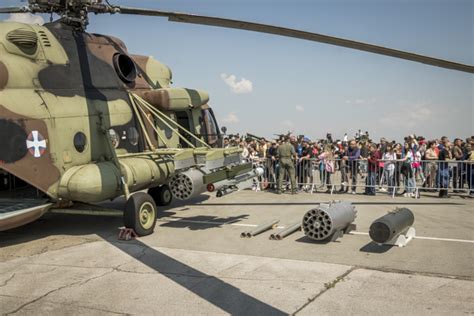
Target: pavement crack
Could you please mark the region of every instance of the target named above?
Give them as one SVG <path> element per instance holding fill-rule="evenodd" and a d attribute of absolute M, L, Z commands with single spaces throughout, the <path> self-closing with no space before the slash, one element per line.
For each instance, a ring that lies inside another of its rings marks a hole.
<path fill-rule="evenodd" d="M 52 301 L 48 301 L 51 303 L 61 305 L 65 305 L 69 307 L 78 308 L 89 309 L 87 310 L 97 311 L 103 313 L 108 313 L 112 314 L 128 316 L 133 314 L 123 312 L 119 312 L 103 308 L 89 306 L 85 305 L 76 304 L 72 304 L 66 303 L 68 304 Z"/>
<path fill-rule="evenodd" d="M 414 271 L 398 269 L 391 268 L 385 267 L 384 268 L 378 267 L 362 266 L 358 265 L 357 268 L 362 269 L 382 272 L 387 273 L 395 273 L 399 274 L 410 275 L 430 277 L 445 278 L 443 279 L 457 280 L 474 281 L 474 277 L 472 276 L 452 275 L 448 275 L 441 273 Z"/>
<path fill-rule="evenodd" d="M 47 263 L 43 263 L 34 262 L 30 263 L 27 263 L 23 265 L 35 265 L 40 266 L 57 267 L 54 269 L 61 268 L 66 268 L 85 269 L 109 269 L 112 267 L 108 266 L 99 266 L 101 265 L 93 266 L 83 266 L 77 265 L 63 264 Z"/>
<path fill-rule="evenodd" d="M 60 291 L 66 288 L 72 287 L 78 285 L 83 285 L 89 282 L 103 277 L 115 271 L 114 269 L 111 270 L 106 272 L 98 276 L 92 277 L 86 280 L 82 280 L 71 283 L 57 288 L 49 291 L 46 293 L 36 298 L 25 303 L 18 307 L 14 310 L 6 313 L 4 315 L 6 316 L 15 314 L 19 312 L 26 307 L 39 301 L 47 297 L 52 294 Z"/>
<path fill-rule="evenodd" d="M 15 260 L 19 259 L 30 258 L 38 257 L 45 254 L 46 253 L 51 252 L 55 252 L 64 250 L 96 242 L 97 242 L 101 241 L 96 239 L 90 238 L 85 238 L 79 243 L 75 244 L 67 245 L 63 247 L 55 248 L 51 248 L 48 246 L 42 247 L 40 250 L 26 256 L 25 255 L 9 254 L 8 254 L 4 256 L 0 256 L 0 262 L 4 262 L 4 263 Z M 49 242 L 53 243 L 53 246 L 55 241 L 56 240 L 50 240 Z"/>
<path fill-rule="evenodd" d="M 115 268 L 110 269 L 112 270 L 106 272 L 102 274 L 88 279 L 84 281 L 82 281 L 72 285 L 72 286 L 79 285 L 84 285 L 90 282 L 101 278 L 116 271 Z"/>
<path fill-rule="evenodd" d="M 312 303 L 322 295 L 328 291 L 336 286 L 336 284 L 344 280 L 344 278 L 357 269 L 359 268 L 357 267 L 352 267 L 352 268 L 348 270 L 339 276 L 337 277 L 332 281 L 324 284 L 324 289 L 314 296 L 310 298 L 308 298 L 308 301 L 294 312 L 292 315 L 295 315 L 300 312 L 305 308 Z"/>
<path fill-rule="evenodd" d="M 51 294 L 78 283 L 78 282 L 70 284 L 54 289 L 40 296 L 21 305 L 19 307 L 12 311 L 5 313 L 6 316 L 15 314 L 17 313 L 27 306 L 28 306 L 46 297 Z"/>
<path fill-rule="evenodd" d="M 78 307 L 95 311 L 108 313 L 112 314 L 128 316 L 133 314 L 118 312 L 106 309 L 103 309 L 95 307 L 80 305 L 69 305 L 71 306 Z"/>
<path fill-rule="evenodd" d="M 10 281 L 14 278 L 16 274 L 14 272 L 12 275 L 1 284 L 0 283 L 0 288 L 3 287 L 7 286 Z"/>

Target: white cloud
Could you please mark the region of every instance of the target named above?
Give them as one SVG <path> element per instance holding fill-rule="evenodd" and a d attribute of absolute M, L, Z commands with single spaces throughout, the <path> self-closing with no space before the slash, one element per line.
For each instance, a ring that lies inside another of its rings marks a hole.
<path fill-rule="evenodd" d="M 240 122 L 240 120 L 238 116 L 237 116 L 235 112 L 230 112 L 227 116 L 222 119 L 222 122 L 229 124 L 235 124 Z"/>
<path fill-rule="evenodd" d="M 228 75 L 224 73 L 222 73 L 220 77 L 231 89 L 234 93 L 238 94 L 242 94 L 251 93 L 253 90 L 253 83 L 249 80 L 242 78 L 238 81 L 237 82 L 237 77 L 234 75 Z"/>
<path fill-rule="evenodd" d="M 304 107 L 300 105 L 296 105 L 295 107 L 296 111 L 300 112 L 304 112 L 305 110 L 305 108 Z"/>
<path fill-rule="evenodd" d="M 15 22 L 17 22 L 29 24 L 36 24 L 43 25 L 45 22 L 42 16 L 38 15 L 34 15 L 30 13 L 19 13 L 15 14 L 10 14 L 8 18 L 4 21 Z"/>
<path fill-rule="evenodd" d="M 357 98 L 359 99 L 350 100 L 352 99 L 348 99 L 344 102 L 347 104 L 362 105 L 371 105 L 375 103 L 376 103 L 377 99 L 375 98 L 370 98 L 366 99 L 362 98 Z"/>
<path fill-rule="evenodd" d="M 396 111 L 392 112 L 380 119 L 380 123 L 388 127 L 394 127 L 402 129 L 408 132 L 412 131 L 415 129 L 419 129 L 429 122 L 432 122 L 434 117 L 432 109 L 430 109 L 429 104 L 419 104 L 417 105 L 400 108 Z"/>

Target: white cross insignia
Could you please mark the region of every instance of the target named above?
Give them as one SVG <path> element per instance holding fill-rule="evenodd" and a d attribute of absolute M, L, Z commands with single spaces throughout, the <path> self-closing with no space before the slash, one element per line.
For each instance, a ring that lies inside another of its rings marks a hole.
<path fill-rule="evenodd" d="M 27 147 L 30 153 L 36 158 L 40 158 L 44 153 L 47 147 L 46 142 L 46 141 L 42 135 L 37 131 L 32 131 L 28 136 L 27 140 L 26 141 Z"/>

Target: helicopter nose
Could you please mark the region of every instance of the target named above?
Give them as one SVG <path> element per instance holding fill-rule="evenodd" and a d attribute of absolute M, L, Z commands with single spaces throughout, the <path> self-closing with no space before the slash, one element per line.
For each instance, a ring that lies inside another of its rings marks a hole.
<path fill-rule="evenodd" d="M 27 134 L 21 126 L 14 122 L 10 120 L 0 119 L 0 135 L 3 135 L 0 139 L 0 161 L 4 163 L 13 163 L 23 158 L 27 153 L 27 145 L 26 147 Z"/>

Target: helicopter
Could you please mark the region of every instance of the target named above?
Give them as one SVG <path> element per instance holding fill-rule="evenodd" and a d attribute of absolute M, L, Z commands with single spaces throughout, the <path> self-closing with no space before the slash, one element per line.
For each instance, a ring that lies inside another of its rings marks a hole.
<path fill-rule="evenodd" d="M 77 203 L 91 204 L 124 196 L 127 202 L 123 214 L 124 226 L 133 230 L 140 236 L 151 234 L 155 228 L 158 206 L 168 206 L 173 198 L 187 200 L 206 191 L 226 192 L 259 175 L 251 163 L 243 162 L 240 148 L 222 148 L 222 135 L 213 111 L 209 104 L 209 94 L 202 90 L 173 87 L 171 69 L 156 59 L 129 53 L 125 44 L 117 37 L 88 33 L 89 14 L 120 14 L 165 17 L 170 21 L 238 29 L 296 38 L 349 48 L 474 74 L 473 66 L 327 35 L 263 24 L 223 18 L 112 5 L 106 0 L 29 0 L 27 6 L 0 8 L 0 13 L 30 13 L 57 14 L 60 18 L 42 26 L 11 22 L 0 22 L 0 231 L 24 225 L 39 218 L 48 211 L 57 208 L 74 208 Z"/>

